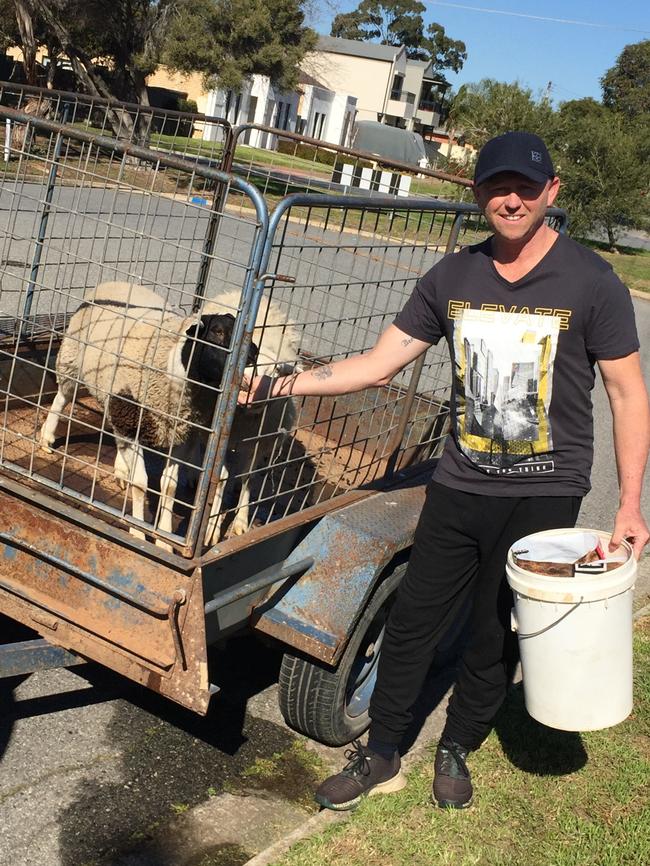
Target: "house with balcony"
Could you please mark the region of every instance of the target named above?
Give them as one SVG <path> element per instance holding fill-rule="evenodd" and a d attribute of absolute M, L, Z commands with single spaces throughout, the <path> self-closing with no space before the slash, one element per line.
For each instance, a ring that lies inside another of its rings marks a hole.
<path fill-rule="evenodd" d="M 407 59 L 405 46 L 390 46 L 321 35 L 315 49 L 303 59 L 298 87 L 291 93 L 281 93 L 266 76 L 253 75 L 238 92 L 220 89 L 198 95 L 192 87 L 191 94 L 205 114 L 227 118 L 233 125 L 256 124 L 275 127 L 343 146 L 350 145 L 355 120 L 369 120 L 419 133 L 429 142 L 432 155 L 440 148 L 435 137 L 444 132 L 440 127 L 443 95 L 450 85 L 433 70 L 432 63 Z M 245 133 L 243 141 L 257 147 L 275 148 L 277 136 L 260 130 L 251 130 Z M 161 68 L 148 80 L 148 84 L 181 87 Z M 183 82 L 185 91 L 190 92 L 189 82 Z"/>
<path fill-rule="evenodd" d="M 405 85 L 407 70 L 407 59 L 405 46 L 389 46 L 327 36 L 320 36 L 315 51 L 309 53 L 302 62 L 302 70 L 320 86 L 334 92 L 346 92 L 356 97 L 357 119 L 378 121 L 411 130 L 416 108 L 417 92 L 409 90 Z"/>
<path fill-rule="evenodd" d="M 405 82 L 406 89 L 417 94 L 413 119 L 413 131 L 418 132 L 425 137 L 440 129 L 445 120 L 444 113 L 444 96 L 450 85 L 442 75 L 434 71 L 431 61 L 421 61 L 409 59 L 407 63 Z"/>

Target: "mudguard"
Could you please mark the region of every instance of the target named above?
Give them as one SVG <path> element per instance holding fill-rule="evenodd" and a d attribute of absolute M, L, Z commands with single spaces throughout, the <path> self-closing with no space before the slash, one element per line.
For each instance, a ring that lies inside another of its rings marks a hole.
<path fill-rule="evenodd" d="M 411 545 L 424 498 L 426 483 L 411 487 L 373 494 L 366 499 L 343 508 L 324 517 L 292 552 L 285 566 L 306 558 L 313 558 L 315 564 L 295 582 L 288 581 L 270 593 L 253 611 L 252 620 L 255 629 L 277 639 L 301 652 L 333 666 L 337 663 L 383 569 L 398 553 Z"/>

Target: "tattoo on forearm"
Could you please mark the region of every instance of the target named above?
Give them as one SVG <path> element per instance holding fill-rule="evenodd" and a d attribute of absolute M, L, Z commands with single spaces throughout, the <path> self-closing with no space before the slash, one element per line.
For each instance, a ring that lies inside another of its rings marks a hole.
<path fill-rule="evenodd" d="M 324 380 L 330 378 L 333 374 L 331 367 L 327 365 L 312 371 L 312 375 L 319 380 Z"/>
<path fill-rule="evenodd" d="M 407 346 L 413 342 L 414 338 L 413 337 L 409 337 L 402 340 L 401 343 L 403 346 Z"/>

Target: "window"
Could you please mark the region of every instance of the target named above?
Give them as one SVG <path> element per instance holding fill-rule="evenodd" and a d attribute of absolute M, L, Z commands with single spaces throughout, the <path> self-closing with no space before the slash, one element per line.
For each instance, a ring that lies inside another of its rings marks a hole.
<path fill-rule="evenodd" d="M 279 101 L 276 107 L 275 118 L 272 125 L 276 128 L 286 130 L 288 128 L 291 106 L 289 102 L 283 102 Z"/>
<path fill-rule="evenodd" d="M 326 113 L 315 112 L 313 120 L 311 137 L 316 138 L 321 138 L 322 136 L 324 125 L 326 121 Z"/>
<path fill-rule="evenodd" d="M 284 120 L 281 128 L 287 131 L 289 124 L 289 119 L 291 106 L 288 101 L 285 105 L 285 109 Z"/>
<path fill-rule="evenodd" d="M 391 94 L 390 98 L 396 100 L 400 100 L 402 91 L 403 79 L 403 75 L 395 74 L 393 81 Z"/>

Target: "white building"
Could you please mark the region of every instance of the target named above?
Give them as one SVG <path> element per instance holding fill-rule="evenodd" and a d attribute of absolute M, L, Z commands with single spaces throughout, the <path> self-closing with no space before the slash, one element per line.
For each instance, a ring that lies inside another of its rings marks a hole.
<path fill-rule="evenodd" d="M 348 145 L 356 113 L 356 98 L 344 92 L 334 92 L 322 86 L 307 75 L 303 75 L 296 91 L 285 93 L 278 91 L 271 83 L 267 76 L 254 75 L 244 86 L 240 92 L 213 90 L 208 94 L 206 114 L 226 118 L 235 126 L 246 124 L 257 124 L 299 133 L 330 143 L 341 145 Z M 261 130 L 249 130 L 242 135 L 241 142 L 257 147 L 275 148 L 277 137 Z"/>

